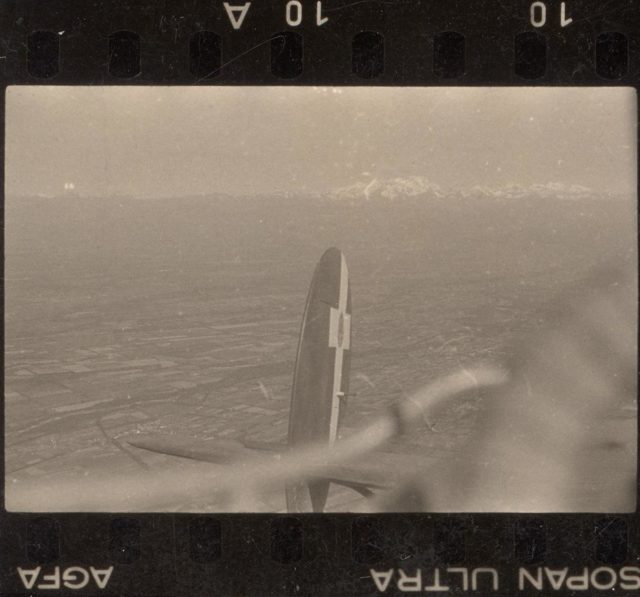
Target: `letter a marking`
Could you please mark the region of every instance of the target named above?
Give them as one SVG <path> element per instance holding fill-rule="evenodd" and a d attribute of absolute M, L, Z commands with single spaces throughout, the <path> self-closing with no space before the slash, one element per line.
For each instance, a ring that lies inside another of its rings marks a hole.
<path fill-rule="evenodd" d="M 26 589 L 32 589 L 36 582 L 40 573 L 41 567 L 29 570 L 18 567 L 17 570 L 22 582 Z"/>
<path fill-rule="evenodd" d="M 374 581 L 377 588 L 380 592 L 385 592 L 389 585 L 391 581 L 393 574 L 393 569 L 389 569 L 388 571 L 379 572 L 370 568 L 370 573 Z"/>
<path fill-rule="evenodd" d="M 251 5 L 251 2 L 247 2 L 243 5 L 232 6 L 227 2 L 222 3 L 224 6 L 232 26 L 236 30 L 240 29 L 245 18 Z"/>
<path fill-rule="evenodd" d="M 110 566 L 109 568 L 105 569 L 97 569 L 93 567 L 90 567 L 90 571 L 97 586 L 101 589 L 105 589 L 113 571 L 114 567 Z"/>

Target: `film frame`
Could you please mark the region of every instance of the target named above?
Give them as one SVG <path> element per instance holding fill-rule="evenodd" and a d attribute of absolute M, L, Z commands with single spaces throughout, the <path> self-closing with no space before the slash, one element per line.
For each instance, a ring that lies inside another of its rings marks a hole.
<path fill-rule="evenodd" d="M 637 90 L 640 72 L 640 8 L 623 2 L 602 6 L 595 2 L 517 2 L 474 7 L 441 3 L 321 3 L 287 9 L 288 3 L 251 4 L 245 23 L 235 30 L 222 2 L 88 3 L 69 0 L 48 2 L 46 10 L 37 2 L 14 2 L 3 5 L 2 70 L 4 88 L 9 85 L 350 85 L 631 86 Z M 95 594 L 168 595 L 191 594 L 251 595 L 398 594 L 415 591 L 415 570 L 419 569 L 433 582 L 433 568 L 463 568 L 483 575 L 480 586 L 463 588 L 461 572 L 453 592 L 519 593 L 518 567 L 547 567 L 553 572 L 568 567 L 573 585 L 560 573 L 540 592 L 529 587 L 528 594 L 610 593 L 607 568 L 616 570 L 616 594 L 632 594 L 638 586 L 620 584 L 620 568 L 637 564 L 639 545 L 637 514 L 461 514 L 298 515 L 86 514 L 21 514 L 2 512 L 2 594 L 50 593 L 79 594 L 77 569 L 60 587 L 65 570 L 75 566 L 99 570 L 86 591 Z M 17 568 L 39 571 L 32 587 L 27 587 Z M 371 571 L 395 570 L 390 582 L 384 574 L 375 581 Z M 487 581 L 487 568 L 497 571 L 498 588 Z M 584 583 L 584 569 L 601 571 Z M 108 573 L 108 584 L 102 589 L 99 583 Z"/>

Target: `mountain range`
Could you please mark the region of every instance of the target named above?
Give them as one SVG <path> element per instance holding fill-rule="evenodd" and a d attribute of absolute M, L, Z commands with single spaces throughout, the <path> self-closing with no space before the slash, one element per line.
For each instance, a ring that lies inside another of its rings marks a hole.
<path fill-rule="evenodd" d="M 538 199 L 570 201 L 620 199 L 630 200 L 634 193 L 608 192 L 598 191 L 582 185 L 557 182 L 539 183 L 529 185 L 511 184 L 494 187 L 477 185 L 465 188 L 445 188 L 424 176 L 409 176 L 405 177 L 373 178 L 365 181 L 359 181 L 324 192 L 307 192 L 284 191 L 238 196 L 217 191 L 180 197 L 166 197 L 144 198 L 125 195 L 116 195 L 109 198 L 110 202 L 149 201 L 165 199 L 172 202 L 178 199 L 184 204 L 191 202 L 212 201 L 222 204 L 228 204 L 237 209 L 239 199 L 246 203 L 259 205 L 266 201 L 272 204 L 276 198 L 288 203 L 298 203 L 300 199 L 304 198 L 354 205 L 369 203 L 408 201 L 413 204 L 417 202 L 452 204 L 457 199 L 463 202 L 485 199 L 500 203 L 516 202 L 520 200 L 534 201 Z M 76 192 L 65 192 L 59 195 L 37 194 L 19 199 L 34 199 L 43 200 L 63 198 L 73 200 L 98 200 L 103 198 L 82 195 Z"/>
<path fill-rule="evenodd" d="M 499 187 L 475 186 L 468 188 L 447 190 L 425 177 L 417 176 L 408 177 L 378 178 L 354 183 L 334 190 L 331 194 L 331 198 L 338 201 L 350 202 L 382 200 L 395 201 L 410 197 L 419 197 L 426 200 L 460 198 L 464 199 L 483 198 L 491 198 L 501 200 L 510 200 L 543 198 L 576 201 L 586 199 L 594 199 L 612 196 L 615 193 L 602 193 L 581 185 L 556 182 L 541 184 L 524 185 L 512 184 Z"/>

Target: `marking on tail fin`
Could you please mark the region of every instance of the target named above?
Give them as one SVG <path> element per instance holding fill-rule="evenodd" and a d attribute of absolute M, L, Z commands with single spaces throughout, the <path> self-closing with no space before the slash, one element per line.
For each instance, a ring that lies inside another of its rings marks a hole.
<path fill-rule="evenodd" d="M 348 271 L 345 259 L 341 254 L 339 298 L 338 309 L 331 308 L 328 345 L 335 348 L 334 370 L 329 437 L 329 442 L 333 443 L 337 437 L 337 431 L 341 401 L 340 398 L 345 395 L 341 392 L 344 355 L 344 351 L 350 349 L 350 314 L 346 313 L 348 300 Z"/>

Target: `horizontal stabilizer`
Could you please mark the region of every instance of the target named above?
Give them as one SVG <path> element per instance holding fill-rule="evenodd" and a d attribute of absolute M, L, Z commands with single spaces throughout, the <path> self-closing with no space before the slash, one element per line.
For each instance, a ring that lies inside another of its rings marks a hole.
<path fill-rule="evenodd" d="M 287 445 L 285 443 L 273 442 L 267 442 L 258 440 L 242 439 L 241 442 L 244 447 L 251 450 L 274 452 L 278 452 L 279 453 L 283 452 L 287 449 Z"/>
<path fill-rule="evenodd" d="M 165 434 L 160 435 L 145 436 L 128 441 L 129 444 L 140 449 L 162 454 L 217 464 L 231 464 L 255 454 L 256 449 L 234 440 L 224 440 L 214 439 L 200 440 Z M 280 446 L 276 445 L 273 451 Z"/>
<path fill-rule="evenodd" d="M 382 470 L 376 470 L 372 468 L 362 468 L 358 466 L 328 465 L 313 470 L 310 479 L 322 479 L 340 485 L 348 487 L 362 493 L 362 490 L 368 490 L 366 494 L 371 494 L 370 489 L 384 489 L 390 487 L 391 483 L 389 476 Z"/>
<path fill-rule="evenodd" d="M 271 452 L 275 457 L 285 452 L 286 445 L 275 442 L 271 443 L 254 440 L 195 439 L 171 434 L 160 434 L 156 435 L 146 435 L 127 441 L 131 446 L 156 453 L 198 461 L 224 465 L 235 464 L 259 452 Z M 371 495 L 373 489 L 386 489 L 394 485 L 397 481 L 398 472 L 410 465 L 411 456 L 385 453 L 377 453 L 373 462 L 358 462 L 347 465 L 325 465 L 312 468 L 307 480 L 322 480 L 350 488 L 367 497 Z"/>
<path fill-rule="evenodd" d="M 321 480 L 346 487 L 353 490 L 367 498 L 374 495 L 373 489 L 386 489 L 390 487 L 390 484 L 380 476 L 368 474 L 354 468 L 348 468 L 340 466 L 334 467 L 327 467 L 318 472 L 318 477 L 310 476 L 308 480 Z"/>
<path fill-rule="evenodd" d="M 420 454 L 405 454 L 386 452 L 375 452 L 365 457 L 357 459 L 347 464 L 328 465 L 315 469 L 310 479 L 323 479 L 339 485 L 352 489 L 365 497 L 369 497 L 373 494 L 373 490 L 380 490 L 389 489 L 397 486 L 403 482 L 409 472 L 427 475 L 432 460 Z"/>

